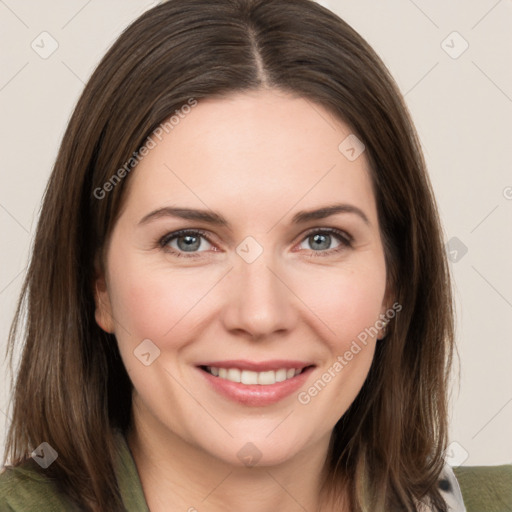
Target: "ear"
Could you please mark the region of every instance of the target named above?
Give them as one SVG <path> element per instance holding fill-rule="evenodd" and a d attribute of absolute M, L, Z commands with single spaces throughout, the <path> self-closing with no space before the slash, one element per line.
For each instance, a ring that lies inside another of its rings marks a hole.
<path fill-rule="evenodd" d="M 394 292 L 388 284 L 382 301 L 380 314 L 385 315 L 386 313 L 391 307 L 393 303 L 393 298 Z"/>
<path fill-rule="evenodd" d="M 380 321 L 378 322 L 379 334 L 377 338 L 379 340 L 384 339 L 388 333 L 388 326 L 390 322 L 391 322 L 395 315 L 395 310 L 393 306 L 394 302 L 393 301 L 394 291 L 393 287 L 388 284 L 386 287 L 386 291 L 382 303 L 380 315 Z M 392 311 L 392 315 L 388 314 Z"/>
<path fill-rule="evenodd" d="M 95 268 L 94 290 L 95 310 L 95 320 L 99 327 L 108 333 L 114 333 L 114 327 L 115 325 L 113 319 L 111 302 L 108 289 L 104 270 L 101 268 L 101 264 L 96 259 Z"/>

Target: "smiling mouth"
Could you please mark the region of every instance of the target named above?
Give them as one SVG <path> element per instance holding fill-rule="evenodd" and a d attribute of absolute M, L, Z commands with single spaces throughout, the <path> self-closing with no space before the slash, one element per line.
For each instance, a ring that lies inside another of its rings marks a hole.
<path fill-rule="evenodd" d="M 217 378 L 237 383 L 248 385 L 260 385 L 262 386 L 271 385 L 289 380 L 302 373 L 313 365 L 300 368 L 282 368 L 275 370 L 263 371 L 259 372 L 248 370 L 242 370 L 238 368 L 224 368 L 212 366 L 199 366 L 202 370 Z"/>

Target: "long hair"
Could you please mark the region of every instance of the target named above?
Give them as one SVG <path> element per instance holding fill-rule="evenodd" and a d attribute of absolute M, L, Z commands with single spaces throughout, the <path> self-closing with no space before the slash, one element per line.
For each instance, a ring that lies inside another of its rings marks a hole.
<path fill-rule="evenodd" d="M 99 259 L 118 216 L 131 174 L 136 171 L 136 155 L 154 129 L 189 102 L 263 88 L 279 89 L 321 105 L 349 126 L 366 147 L 384 247 L 388 279 L 402 310 L 391 323 L 387 336 L 378 343 L 371 369 L 360 393 L 334 428 L 326 464 L 325 491 L 339 504 L 342 481 L 353 511 L 417 510 L 417 500 L 427 500 L 443 511 L 445 506 L 436 486 L 447 441 L 447 389 L 453 349 L 453 316 L 450 280 L 436 205 L 417 136 L 400 92 L 379 57 L 353 29 L 332 12 L 309 0 L 170 0 L 144 13 L 121 34 L 92 74 L 67 126 L 44 197 L 30 263 L 9 337 L 10 362 L 17 342 L 24 344 L 13 387 L 12 420 L 7 437 L 6 460 L 19 465 L 40 442 L 47 441 L 60 455 L 47 471 L 71 499 L 87 511 L 122 510 L 120 495 L 114 472 L 114 427 L 126 431 L 130 421 L 132 386 L 122 362 L 114 336 L 101 330 L 94 321 L 94 262 Z"/>

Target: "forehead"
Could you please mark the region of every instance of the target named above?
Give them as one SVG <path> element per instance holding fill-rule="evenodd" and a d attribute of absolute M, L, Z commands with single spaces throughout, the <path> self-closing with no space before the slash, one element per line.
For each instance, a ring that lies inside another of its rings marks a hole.
<path fill-rule="evenodd" d="M 151 137 L 156 143 L 134 170 L 128 194 L 127 203 L 137 204 L 138 208 L 171 205 L 197 207 L 236 211 L 237 218 L 242 219 L 257 213 L 261 218 L 269 211 L 268 222 L 297 205 L 297 209 L 329 203 L 348 201 L 360 207 L 365 207 L 370 220 L 377 220 L 368 164 L 364 151 L 356 160 L 347 158 L 344 141 L 352 141 L 354 136 L 349 126 L 333 116 L 323 107 L 304 98 L 294 97 L 282 92 L 264 90 L 236 94 L 223 98 L 197 100 L 197 105 L 174 119 L 173 129 L 161 130 L 159 138 Z"/>

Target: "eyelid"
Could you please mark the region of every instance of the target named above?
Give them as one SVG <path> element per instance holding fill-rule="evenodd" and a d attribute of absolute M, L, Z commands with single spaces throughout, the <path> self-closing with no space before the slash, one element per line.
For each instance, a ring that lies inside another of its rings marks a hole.
<path fill-rule="evenodd" d="M 317 233 L 322 233 L 333 234 L 337 236 L 343 240 L 348 243 L 353 243 L 354 239 L 349 233 L 343 230 L 337 228 L 329 227 L 318 227 L 316 228 L 312 228 L 307 231 L 302 235 L 302 239 Z"/>

